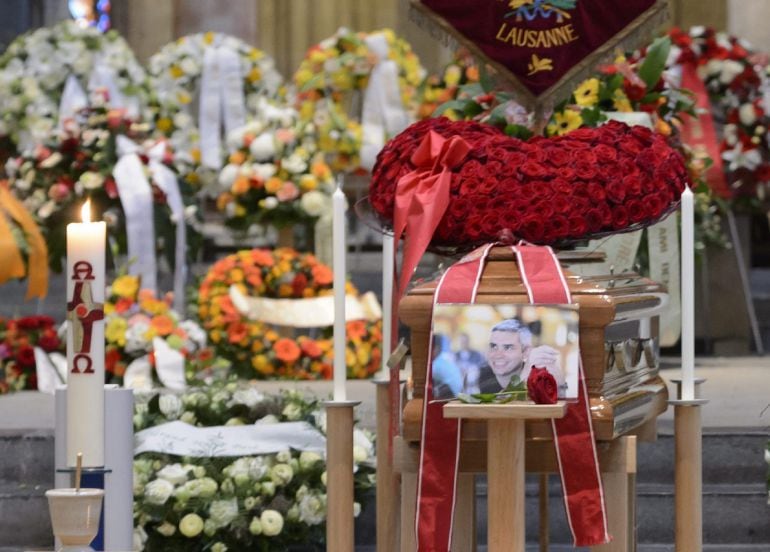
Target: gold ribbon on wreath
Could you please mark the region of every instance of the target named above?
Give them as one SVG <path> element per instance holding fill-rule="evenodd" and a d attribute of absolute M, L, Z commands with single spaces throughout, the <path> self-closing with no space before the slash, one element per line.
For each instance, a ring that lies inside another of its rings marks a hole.
<path fill-rule="evenodd" d="M 31 215 L 20 201 L 11 194 L 6 181 L 0 181 L 0 285 L 11 279 L 27 277 L 28 281 L 26 300 L 35 297 L 42 298 L 47 295 L 48 287 L 48 252 L 46 243 L 38 226 Z M 25 266 L 24 259 L 11 229 L 11 220 L 15 222 L 22 230 L 28 246 L 28 270 Z"/>

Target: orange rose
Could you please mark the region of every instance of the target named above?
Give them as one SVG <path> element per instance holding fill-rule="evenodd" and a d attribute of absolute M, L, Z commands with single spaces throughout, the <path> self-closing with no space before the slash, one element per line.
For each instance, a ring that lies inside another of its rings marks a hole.
<path fill-rule="evenodd" d="M 363 338 L 366 334 L 366 326 L 364 321 L 360 320 L 355 320 L 347 323 L 347 329 L 348 339 L 352 340 L 359 339 Z"/>
<path fill-rule="evenodd" d="M 273 348 L 276 356 L 278 359 L 286 363 L 291 363 L 296 362 L 299 358 L 301 353 L 301 349 L 293 340 L 286 338 L 281 338 L 275 343 Z"/>
<path fill-rule="evenodd" d="M 323 351 L 315 340 L 311 339 L 305 339 L 301 341 L 300 347 L 303 353 L 308 356 L 312 358 L 317 358 L 321 356 Z"/>
<path fill-rule="evenodd" d="M 312 274 L 314 282 L 318 285 L 323 286 L 331 284 L 333 281 L 333 273 L 330 267 L 321 264 L 315 265 L 312 269 Z"/>
<path fill-rule="evenodd" d="M 165 315 L 159 315 L 154 317 L 153 317 L 150 324 L 152 329 L 154 329 L 157 334 L 161 336 L 165 336 L 170 334 L 174 328 L 174 322 L 169 316 Z"/>

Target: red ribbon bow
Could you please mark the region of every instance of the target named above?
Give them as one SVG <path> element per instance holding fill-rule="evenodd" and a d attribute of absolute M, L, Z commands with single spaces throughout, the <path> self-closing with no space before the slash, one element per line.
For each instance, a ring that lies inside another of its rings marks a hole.
<path fill-rule="evenodd" d="M 434 131 L 429 131 L 411 157 L 411 161 L 417 168 L 400 178 L 396 187 L 394 218 L 394 240 L 396 247 L 402 235 L 406 232 L 402 266 L 398 286 L 398 300 L 402 297 L 413 272 L 427 248 L 450 203 L 451 170 L 462 162 L 470 150 L 470 145 L 462 138 L 457 136 L 447 139 Z"/>

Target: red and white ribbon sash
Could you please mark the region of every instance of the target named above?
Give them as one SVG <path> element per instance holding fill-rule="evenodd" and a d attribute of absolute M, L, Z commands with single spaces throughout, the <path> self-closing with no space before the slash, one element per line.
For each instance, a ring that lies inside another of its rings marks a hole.
<path fill-rule="evenodd" d="M 427 369 L 423 409 L 420 463 L 418 481 L 416 527 L 417 550 L 421 552 L 448 552 L 450 548 L 461 435 L 460 421 L 443 418 L 442 403 L 432 402 L 432 368 L 429 362 Z M 564 494 L 567 516 L 576 546 L 590 546 L 609 542 L 605 506 L 588 401 L 587 391 L 581 365 L 579 375 L 579 396 L 577 402 L 569 405 L 566 417 L 553 423 L 554 437 Z M 559 262 L 550 247 L 518 246 L 513 248 L 531 303 L 550 304 L 563 304 L 572 302 Z M 496 244 L 488 244 L 470 254 L 448 269 L 440 280 L 434 296 L 434 303 L 474 303 L 481 275 L 490 250 Z M 427 358 L 432 358 L 431 339 Z"/>

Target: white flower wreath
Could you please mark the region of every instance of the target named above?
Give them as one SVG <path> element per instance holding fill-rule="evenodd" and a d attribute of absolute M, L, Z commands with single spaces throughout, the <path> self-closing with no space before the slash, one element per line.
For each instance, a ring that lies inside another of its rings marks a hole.
<path fill-rule="evenodd" d="M 9 140 L 12 148 L 25 149 L 47 139 L 55 129 L 58 122 L 60 104 L 69 76 L 74 77 L 82 90 L 92 92 L 97 88 L 107 88 L 109 96 L 106 101 L 115 107 L 127 108 L 131 116 L 138 116 L 148 100 L 149 93 L 146 87 L 146 73 L 123 38 L 113 30 L 103 34 L 93 27 L 83 28 L 68 20 L 46 28 L 41 28 L 21 36 L 12 42 L 0 59 L 0 96 L 3 100 L 0 105 L 0 136 Z"/>
<path fill-rule="evenodd" d="M 218 71 L 208 82 L 218 87 L 216 91 L 224 105 L 214 105 L 213 113 L 218 118 L 221 106 L 226 111 L 235 104 L 240 116 L 253 115 L 258 107 L 259 97 L 276 95 L 282 84 L 282 78 L 275 68 L 273 59 L 261 51 L 232 36 L 210 32 L 186 36 L 165 46 L 149 60 L 148 69 L 154 94 L 155 122 L 158 133 L 168 138 L 175 152 L 179 170 L 194 185 L 210 183 L 215 177 L 217 166 L 205 167 L 206 145 L 201 143 L 201 137 L 207 132 L 201 132 L 201 108 L 205 109 L 205 100 L 200 96 L 205 95 L 207 63 Z M 216 140 L 219 151 L 213 152 L 222 162 L 225 154 L 224 141 Z M 233 95 L 233 73 L 242 84 Z M 219 52 L 227 52 L 228 59 L 214 57 Z M 228 116 L 225 112 L 225 129 L 230 130 Z M 215 133 L 218 137 L 221 130 L 217 129 Z M 243 119 L 238 126 L 245 124 Z"/>

